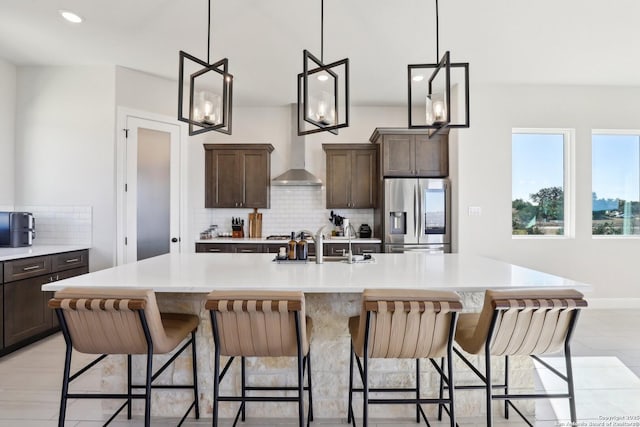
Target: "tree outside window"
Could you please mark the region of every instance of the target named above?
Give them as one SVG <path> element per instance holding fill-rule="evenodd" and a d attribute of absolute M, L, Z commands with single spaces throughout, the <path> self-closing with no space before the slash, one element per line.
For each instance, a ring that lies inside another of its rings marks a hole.
<path fill-rule="evenodd" d="M 514 130 L 512 137 L 512 236 L 524 235 L 559 236 L 565 235 L 565 220 L 566 202 L 565 179 L 566 147 L 569 131 L 539 130 L 530 130 L 522 131 Z"/>

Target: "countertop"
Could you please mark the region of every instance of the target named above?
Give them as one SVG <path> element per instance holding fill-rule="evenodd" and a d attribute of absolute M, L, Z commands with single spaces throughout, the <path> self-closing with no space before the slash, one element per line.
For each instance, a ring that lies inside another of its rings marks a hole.
<path fill-rule="evenodd" d="M 242 238 L 220 237 L 209 239 L 201 239 L 194 241 L 197 243 L 226 243 L 249 244 L 277 244 L 286 245 L 289 240 L 268 240 L 265 238 Z M 363 243 L 380 244 L 381 240 L 377 238 L 352 238 L 351 243 Z M 348 239 L 341 237 L 325 238 L 323 243 L 347 243 Z M 312 243 L 313 239 L 307 239 L 307 241 Z"/>
<path fill-rule="evenodd" d="M 29 247 L 9 248 L 0 248 L 0 262 L 32 257 L 49 255 L 53 254 L 73 251 L 90 249 L 90 246 L 78 245 L 34 245 Z"/>
<path fill-rule="evenodd" d="M 364 263 L 350 264 L 340 262 L 280 264 L 273 261 L 274 254 L 217 254 L 213 256 L 205 253 L 185 254 L 164 255 L 44 285 L 42 290 L 53 291 L 69 286 L 94 286 L 117 287 L 125 289 L 151 289 L 157 292 L 204 293 L 217 289 L 248 289 L 301 290 L 307 293 L 360 293 L 366 288 L 397 288 L 466 291 L 483 291 L 487 289 L 516 289 L 550 287 L 567 287 L 589 290 L 589 285 L 542 272 L 478 256 L 455 254 L 428 255 L 417 253 L 393 254 L 374 254 L 375 263 Z"/>

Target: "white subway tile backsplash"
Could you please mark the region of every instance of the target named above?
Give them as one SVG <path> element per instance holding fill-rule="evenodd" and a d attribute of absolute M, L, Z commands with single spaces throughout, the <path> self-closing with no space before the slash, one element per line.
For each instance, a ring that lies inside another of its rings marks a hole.
<path fill-rule="evenodd" d="M 258 210 L 263 214 L 262 236 L 281 234 L 287 234 L 292 231 L 309 230 L 315 233 L 321 226 L 330 225 L 329 217 L 331 210 L 325 208 L 326 193 L 324 187 L 299 187 L 271 187 L 271 208 Z M 248 215 L 253 209 L 198 209 L 191 213 L 195 233 L 208 229 L 210 225 L 218 225 L 218 232 L 231 232 L 231 217 L 239 217 L 245 219 L 245 233 L 247 233 Z M 373 229 L 373 209 L 333 209 L 334 213 L 350 219 L 356 231 L 360 225 L 364 223 L 369 224 Z"/>
<path fill-rule="evenodd" d="M 92 245 L 92 208 L 89 206 L 19 206 L 13 210 L 32 212 L 36 221 L 36 236 L 34 240 L 34 244 L 39 245 L 59 245 L 63 244 L 78 245 Z"/>

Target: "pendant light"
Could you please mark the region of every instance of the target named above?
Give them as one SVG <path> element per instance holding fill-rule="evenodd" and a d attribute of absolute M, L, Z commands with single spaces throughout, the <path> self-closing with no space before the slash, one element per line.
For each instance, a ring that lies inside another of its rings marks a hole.
<path fill-rule="evenodd" d="M 349 127 L 349 59 L 347 58 L 325 65 L 324 60 L 324 0 L 321 0 L 321 43 L 320 60 L 306 49 L 303 52 L 303 72 L 297 77 L 298 135 L 304 135 L 326 131 L 338 135 L 338 128 Z"/>
<path fill-rule="evenodd" d="M 214 63 L 210 63 L 211 43 L 211 0 L 208 0 L 207 49 L 207 61 L 202 60 L 183 51 L 179 51 L 178 104 L 178 120 L 189 123 L 189 135 L 195 135 L 210 131 L 215 131 L 227 134 L 232 134 L 232 95 L 233 77 L 228 71 L 228 59 L 224 58 Z M 184 116 L 184 111 L 188 111 L 188 116 Z"/>
<path fill-rule="evenodd" d="M 408 64 L 408 128 L 429 129 L 429 135 L 433 136 L 451 128 L 469 128 L 469 63 L 452 63 L 449 50 L 440 59 L 439 48 L 439 23 L 438 0 L 435 0 L 436 28 L 436 63 L 426 64 Z"/>

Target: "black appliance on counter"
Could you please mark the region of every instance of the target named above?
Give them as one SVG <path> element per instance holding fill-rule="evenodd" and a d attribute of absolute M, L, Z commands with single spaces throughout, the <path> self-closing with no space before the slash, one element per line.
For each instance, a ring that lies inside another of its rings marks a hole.
<path fill-rule="evenodd" d="M 0 247 L 24 247 L 32 245 L 35 234 L 35 220 L 32 213 L 26 212 L 0 212 Z"/>

